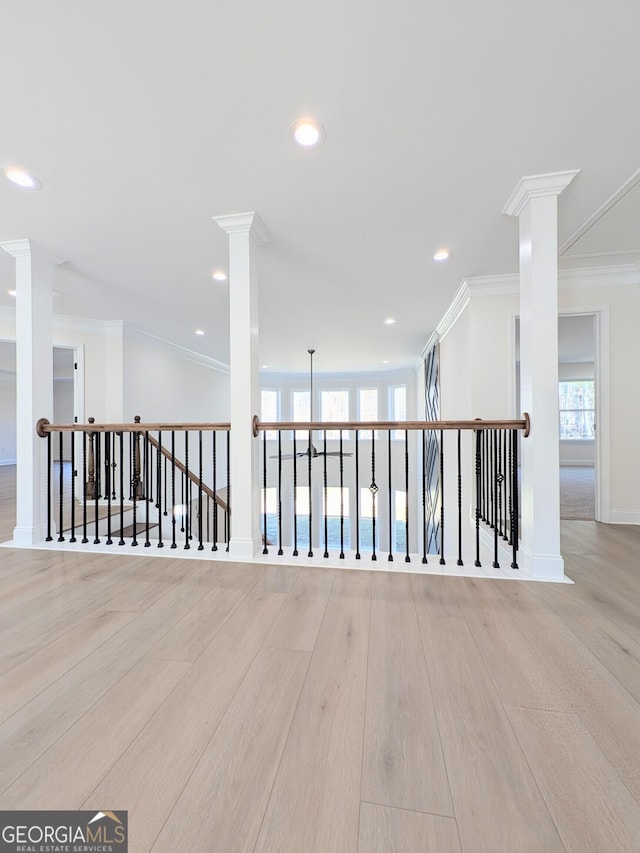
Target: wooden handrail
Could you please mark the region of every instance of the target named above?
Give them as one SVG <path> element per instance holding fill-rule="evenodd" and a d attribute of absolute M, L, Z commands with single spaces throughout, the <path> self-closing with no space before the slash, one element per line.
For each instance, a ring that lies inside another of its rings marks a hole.
<path fill-rule="evenodd" d="M 45 418 L 41 418 L 36 424 L 36 432 L 41 437 L 45 437 L 48 432 L 84 432 L 88 433 L 103 432 L 113 432 L 118 433 L 122 432 L 171 431 L 230 431 L 230 423 L 144 423 L 78 424 L 52 424 Z"/>
<path fill-rule="evenodd" d="M 163 446 L 152 436 L 148 436 L 149 443 L 162 453 L 163 456 L 173 462 L 178 469 L 185 475 L 187 472 L 186 466 L 177 459 L 173 458 L 171 452 Z M 215 495 L 212 489 L 203 482 L 201 485 L 202 491 L 212 499 L 219 506 L 226 512 L 231 512 L 226 502 L 221 499 L 217 491 Z M 199 477 L 195 475 L 193 471 L 189 470 L 188 477 L 195 485 L 200 486 L 200 481 Z"/>
<path fill-rule="evenodd" d="M 256 415 L 253 419 L 253 433 L 256 437 L 260 431 L 295 430 L 308 431 L 337 430 L 436 430 L 472 430 L 513 429 L 522 430 L 525 438 L 530 434 L 530 416 L 524 412 L 522 420 L 486 420 L 482 419 L 470 420 L 424 421 L 354 421 L 332 422 L 261 422 Z"/>

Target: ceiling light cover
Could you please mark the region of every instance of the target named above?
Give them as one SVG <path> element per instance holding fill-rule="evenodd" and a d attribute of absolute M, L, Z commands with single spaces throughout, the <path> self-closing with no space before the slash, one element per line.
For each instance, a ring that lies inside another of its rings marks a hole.
<path fill-rule="evenodd" d="M 40 181 L 32 175 L 24 170 L 16 167 L 8 167 L 3 170 L 6 178 L 16 185 L 24 189 L 37 190 L 41 189 L 42 185 Z"/>
<path fill-rule="evenodd" d="M 449 253 L 447 249 L 442 249 L 437 251 L 434 255 L 434 260 L 440 262 L 445 260 L 449 257 Z"/>
<path fill-rule="evenodd" d="M 17 291 L 15 289 L 11 289 L 6 292 L 11 296 L 14 297 L 17 295 Z"/>
<path fill-rule="evenodd" d="M 200 329 L 196 329 L 195 334 L 199 336 L 203 336 L 205 334 L 204 330 Z"/>
<path fill-rule="evenodd" d="M 227 280 L 227 275 L 224 271 L 220 270 L 216 270 L 213 272 L 213 276 L 214 280 L 223 282 Z"/>
<path fill-rule="evenodd" d="M 396 321 L 394 318 L 390 317 L 386 319 L 385 318 L 384 324 L 388 325 L 392 325 L 396 323 Z"/>
<path fill-rule="evenodd" d="M 309 117 L 302 117 L 293 122 L 290 128 L 290 133 L 294 142 L 302 147 L 308 148 L 317 146 L 323 143 L 326 137 L 326 133 L 321 124 L 314 119 Z"/>

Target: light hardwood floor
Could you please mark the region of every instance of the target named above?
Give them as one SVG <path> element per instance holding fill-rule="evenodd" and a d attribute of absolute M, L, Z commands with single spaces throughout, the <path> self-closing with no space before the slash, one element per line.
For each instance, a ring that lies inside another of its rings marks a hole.
<path fill-rule="evenodd" d="M 575 586 L 232 564 L 123 555 L 95 555 L 0 549 L 0 809 L 128 809 L 131 853 L 190 851 L 197 853 L 483 853 L 616 853 L 640 851 L 640 529 L 576 521 L 563 523 L 564 558 Z M 9 538 L 14 522 L 14 469 L 0 468 L 0 540 Z"/>

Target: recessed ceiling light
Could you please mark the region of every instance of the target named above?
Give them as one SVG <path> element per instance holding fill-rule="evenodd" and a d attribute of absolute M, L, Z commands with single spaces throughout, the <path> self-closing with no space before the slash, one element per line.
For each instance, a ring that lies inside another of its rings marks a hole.
<path fill-rule="evenodd" d="M 382 364 L 388 364 L 389 362 L 389 360 L 384 360 L 383 359 Z"/>
<path fill-rule="evenodd" d="M 199 336 L 203 336 L 205 334 L 204 330 L 200 329 L 196 329 L 195 334 Z"/>
<path fill-rule="evenodd" d="M 314 119 L 307 117 L 301 117 L 290 125 L 290 133 L 294 141 L 299 145 L 303 147 L 313 147 L 323 143 L 327 135 L 321 124 Z"/>
<path fill-rule="evenodd" d="M 220 270 L 216 270 L 213 272 L 213 276 L 214 280 L 223 282 L 227 280 L 227 275 L 224 271 Z"/>
<path fill-rule="evenodd" d="M 434 255 L 434 260 L 440 262 L 445 260 L 449 257 L 449 253 L 447 249 L 442 249 L 437 251 Z"/>
<path fill-rule="evenodd" d="M 384 324 L 388 325 L 392 325 L 396 323 L 396 321 L 394 318 L 390 317 L 386 319 L 385 318 Z"/>
<path fill-rule="evenodd" d="M 263 364 L 262 366 L 261 364 L 261 369 L 268 369 L 268 365 L 267 364 Z"/>
<path fill-rule="evenodd" d="M 8 294 L 13 297 L 16 297 L 17 293 L 16 290 L 12 289 L 7 291 Z"/>
<path fill-rule="evenodd" d="M 38 179 L 24 170 L 13 167 L 7 167 L 4 171 L 6 178 L 18 186 L 25 189 L 37 190 L 41 189 L 42 185 Z"/>

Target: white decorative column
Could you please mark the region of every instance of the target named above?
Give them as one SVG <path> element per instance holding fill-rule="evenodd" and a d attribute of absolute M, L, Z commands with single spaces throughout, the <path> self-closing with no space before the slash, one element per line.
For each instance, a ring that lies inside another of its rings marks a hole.
<path fill-rule="evenodd" d="M 231 439 L 230 452 L 231 522 L 230 555 L 238 560 L 251 559 L 263 549 L 260 527 L 260 499 L 259 440 L 252 435 L 252 417 L 260 412 L 260 398 L 258 360 L 258 285 L 255 266 L 255 249 L 267 243 L 271 236 L 256 212 L 250 212 L 213 218 L 229 236 L 230 360 L 230 406 Z"/>
<path fill-rule="evenodd" d="M 521 179 L 503 210 L 507 215 L 519 216 L 520 278 L 520 354 L 521 408 L 531 415 L 532 425 L 530 437 L 522 439 L 521 512 L 521 544 L 522 566 L 529 567 L 535 577 L 558 580 L 564 577 L 564 562 L 560 552 L 559 441 L 558 354 L 558 280 L 557 211 L 558 197 L 578 172 L 574 170 L 526 177 Z"/>
<path fill-rule="evenodd" d="M 0 243 L 2 249 L 15 258 L 16 286 L 16 381 L 17 403 L 17 470 L 16 525 L 12 539 L 17 546 L 29 546 L 45 540 L 47 532 L 46 480 L 47 442 L 36 434 L 36 422 L 43 417 L 53 420 L 53 357 L 52 318 L 53 268 L 58 262 L 28 239 Z"/>

